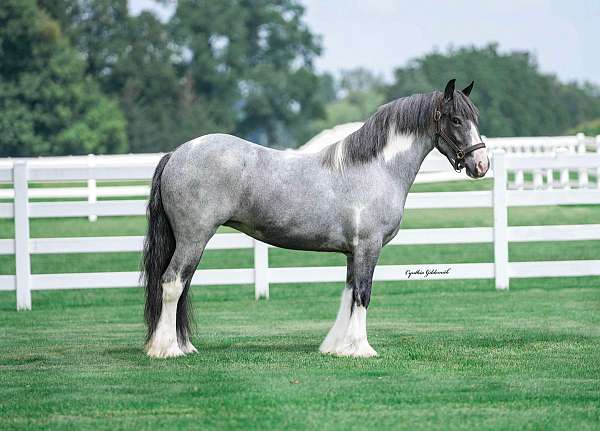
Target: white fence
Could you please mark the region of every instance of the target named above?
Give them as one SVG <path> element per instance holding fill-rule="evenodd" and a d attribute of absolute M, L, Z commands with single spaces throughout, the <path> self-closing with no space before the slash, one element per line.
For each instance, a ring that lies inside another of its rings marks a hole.
<path fill-rule="evenodd" d="M 600 204 L 600 186 L 597 179 L 600 174 L 600 154 L 577 154 L 557 153 L 526 158 L 499 150 L 493 156 L 494 191 L 427 193 L 410 193 L 405 208 L 457 208 L 492 207 L 494 215 L 494 227 L 426 229 L 402 229 L 390 244 L 429 244 L 494 243 L 494 262 L 426 265 L 378 265 L 374 275 L 374 280 L 407 280 L 409 271 L 422 266 L 436 273 L 429 275 L 427 279 L 469 279 L 494 278 L 497 289 L 508 289 L 510 278 L 600 275 L 600 260 L 533 262 L 508 262 L 508 242 L 582 240 L 600 239 L 600 225 L 532 226 L 507 226 L 507 211 L 509 206 Z M 17 309 L 31 309 L 31 290 L 120 287 L 129 287 L 138 285 L 139 272 L 115 272 L 56 274 L 31 274 L 30 254 L 124 252 L 141 250 L 143 237 L 29 238 L 29 222 L 30 218 L 144 215 L 145 200 L 31 202 L 29 182 L 108 180 L 149 180 L 157 160 L 150 159 L 134 163 L 67 164 L 60 168 L 22 159 L 0 167 L 0 182 L 12 182 L 14 186 L 14 202 L 0 203 L 0 218 L 13 218 L 15 226 L 15 239 L 0 239 L 0 254 L 15 255 L 16 275 L 0 275 L 0 290 L 16 290 Z M 206 249 L 254 248 L 254 267 L 238 269 L 209 269 L 195 271 L 192 284 L 211 285 L 254 284 L 256 298 L 269 296 L 269 285 L 275 283 L 345 281 L 346 267 L 309 267 L 269 268 L 268 246 L 243 234 L 215 234 Z M 512 190 L 507 187 L 507 172 L 516 170 L 546 172 L 550 170 L 585 172 L 588 179 L 585 183 L 580 180 L 576 188 L 537 190 Z M 426 169 L 442 169 L 447 164 L 447 160 L 433 159 L 423 163 Z M 596 181 L 589 181 L 588 173 L 595 175 Z M 411 276 L 410 280 L 419 280 L 419 276 Z"/>
<path fill-rule="evenodd" d="M 570 136 L 550 137 L 483 138 L 490 150 L 501 149 L 512 155 L 526 157 L 551 156 L 558 152 L 564 152 L 572 154 L 580 154 L 592 151 L 600 152 L 600 135 L 594 138 L 579 134 Z M 31 167 L 39 168 L 43 167 L 59 169 L 66 166 L 83 168 L 104 167 L 122 167 L 155 165 L 162 156 L 162 152 L 143 154 L 70 156 L 60 157 L 45 157 L 26 159 Z M 29 198 L 87 198 L 89 202 L 95 202 L 98 198 L 115 197 L 147 196 L 149 192 L 149 185 L 97 185 L 96 179 L 88 179 L 86 186 L 74 187 L 51 187 L 29 189 Z M 572 186 L 567 170 L 561 170 L 559 179 L 553 178 L 553 170 L 546 170 L 545 174 L 539 169 L 533 168 L 527 178 L 525 169 L 518 169 L 513 172 L 514 177 L 509 184 L 509 188 L 522 189 L 562 188 Z M 456 174 L 448 163 L 434 163 L 424 163 L 416 179 L 415 183 L 426 183 L 446 181 L 470 180 L 465 176 Z M 351 128 L 335 133 L 335 129 L 326 130 L 312 140 L 325 140 L 310 148 L 304 152 L 321 149 L 333 139 L 337 140 L 361 125 L 363 123 L 350 123 Z M 12 189 L 0 189 L 0 199 L 12 199 L 14 194 Z M 428 156 L 427 161 L 446 160 L 440 153 L 434 151 Z M 0 164 L 0 169 L 11 168 L 15 159 L 4 159 Z M 588 181 L 586 173 L 579 176 L 584 183 Z M 89 214 L 90 221 L 96 220 L 97 214 Z"/>

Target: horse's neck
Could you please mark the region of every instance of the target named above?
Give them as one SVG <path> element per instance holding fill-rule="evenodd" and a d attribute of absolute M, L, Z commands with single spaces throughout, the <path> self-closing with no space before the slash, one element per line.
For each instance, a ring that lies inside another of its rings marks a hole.
<path fill-rule="evenodd" d="M 434 146 L 432 138 L 425 136 L 417 136 L 406 150 L 398 153 L 385 162 L 386 166 L 405 188 L 406 192 L 410 189 L 423 162 L 427 155 L 433 150 Z"/>

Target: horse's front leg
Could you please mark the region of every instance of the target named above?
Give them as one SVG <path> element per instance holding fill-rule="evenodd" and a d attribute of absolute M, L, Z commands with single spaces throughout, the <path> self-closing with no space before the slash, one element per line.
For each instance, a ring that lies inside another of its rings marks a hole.
<path fill-rule="evenodd" d="M 377 352 L 368 344 L 366 325 L 367 311 L 370 300 L 373 274 L 379 255 L 381 247 L 380 243 L 370 245 L 366 244 L 357 246 L 352 256 L 348 256 L 347 267 L 347 276 L 346 285 L 342 293 L 341 302 L 336 321 L 320 347 L 320 351 L 341 356 L 364 357 L 376 356 Z"/>

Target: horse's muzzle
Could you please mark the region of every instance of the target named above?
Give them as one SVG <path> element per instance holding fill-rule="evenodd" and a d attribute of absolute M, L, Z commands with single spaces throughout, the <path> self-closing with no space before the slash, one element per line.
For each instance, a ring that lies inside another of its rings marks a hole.
<path fill-rule="evenodd" d="M 489 169 L 490 163 L 489 159 L 486 155 L 486 158 L 482 160 L 477 160 L 477 158 L 473 158 L 472 163 L 466 163 L 466 174 L 472 178 L 480 178 L 484 177 Z"/>

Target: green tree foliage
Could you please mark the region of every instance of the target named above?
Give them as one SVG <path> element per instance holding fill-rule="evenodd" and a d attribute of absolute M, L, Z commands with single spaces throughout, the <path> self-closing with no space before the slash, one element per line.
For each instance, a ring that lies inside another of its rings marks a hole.
<path fill-rule="evenodd" d="M 319 92 L 320 80 L 313 70 L 312 61 L 319 51 L 318 41 L 302 22 L 303 8 L 293 0 L 260 1 L 240 0 L 224 2 L 180 0 L 170 23 L 161 23 L 152 13 L 145 12 L 135 17 L 128 15 L 127 0 L 45 0 L 46 8 L 63 26 L 71 41 L 86 58 L 87 73 L 100 83 L 104 92 L 117 98 L 127 118 L 127 132 L 130 151 L 146 151 L 167 150 L 193 137 L 212 132 L 234 133 L 270 146 L 289 146 L 294 144 L 312 119 L 323 114 L 323 99 Z"/>
<path fill-rule="evenodd" d="M 170 22 L 162 22 L 148 11 L 132 17 L 124 0 L 2 0 L 0 8 L 0 155 L 74 154 L 129 151 L 140 152 L 168 150 L 193 137 L 213 132 L 233 133 L 262 144 L 279 147 L 296 146 L 322 130 L 344 122 L 364 120 L 387 100 L 442 87 L 450 76 L 466 84 L 473 78 L 477 84 L 472 96 L 481 109 L 481 131 L 490 136 L 561 134 L 578 124 L 600 117 L 600 89 L 594 85 L 561 84 L 554 76 L 541 74 L 529 53 L 499 53 L 496 44 L 481 48 L 462 48 L 444 53 L 434 52 L 396 70 L 393 83 L 387 84 L 364 68 L 341 73 L 340 79 L 314 73 L 313 61 L 320 53 L 320 40 L 304 24 L 304 10 L 297 0 L 179 0 Z"/>
<path fill-rule="evenodd" d="M 59 154 L 112 153 L 126 150 L 125 121 L 116 103 L 103 95 L 95 82 L 85 75 L 85 64 L 77 52 L 70 47 L 57 21 L 53 19 L 32 0 L 4 0 L 0 5 L 0 113 L 0 156 L 52 155 Z"/>
<path fill-rule="evenodd" d="M 583 133 L 588 136 L 596 136 L 600 135 L 600 118 L 580 123 L 576 126 L 568 130 L 567 133 L 572 134 L 579 133 L 579 132 Z"/>
<path fill-rule="evenodd" d="M 193 102 L 205 105 L 213 121 L 225 131 L 230 131 L 270 146 L 292 146 L 308 121 L 322 114 L 322 97 L 318 93 L 320 82 L 313 70 L 312 60 L 320 51 L 319 42 L 302 21 L 303 7 L 293 0 L 237 0 L 225 2 L 217 2 L 206 0 L 180 0 L 170 26 L 174 39 L 180 51 L 177 67 L 189 79 L 198 99 Z"/>
<path fill-rule="evenodd" d="M 105 93 L 118 99 L 127 120 L 127 134 L 130 152 L 145 152 L 171 148 L 193 136 L 184 126 L 189 123 L 185 116 L 191 114 L 191 110 L 186 108 L 181 82 L 173 63 L 174 54 L 166 27 L 153 14 L 145 12 L 135 17 L 128 15 L 127 0 L 50 0 L 54 2 L 72 4 L 65 27 L 72 42 L 86 59 L 87 73 L 98 81 Z M 203 113 L 195 111 L 196 125 L 202 125 Z"/>
<path fill-rule="evenodd" d="M 475 80 L 476 84 L 472 96 L 481 111 L 481 131 L 488 136 L 524 136 L 561 134 L 578 123 L 600 116 L 600 99 L 597 88 L 589 84 L 582 85 L 560 83 L 554 75 L 541 74 L 532 55 L 526 52 L 500 53 L 495 43 L 483 48 L 462 48 L 445 53 L 434 52 L 411 62 L 408 66 L 396 69 L 393 83 L 386 89 L 386 98 L 392 99 L 418 92 L 428 92 L 433 88 L 442 89 L 449 78 L 455 78 L 466 86 L 471 80 Z"/>
<path fill-rule="evenodd" d="M 328 96 L 332 93 L 334 97 L 328 97 L 324 100 L 326 104 L 324 117 L 315 119 L 306 130 L 302 143 L 324 130 L 342 124 L 351 122 L 364 121 L 376 111 L 385 101 L 384 89 L 384 82 L 382 78 L 363 68 L 359 68 L 341 72 L 340 78 L 336 81 L 333 77 L 327 75 L 322 78 L 322 84 L 321 93 Z"/>

